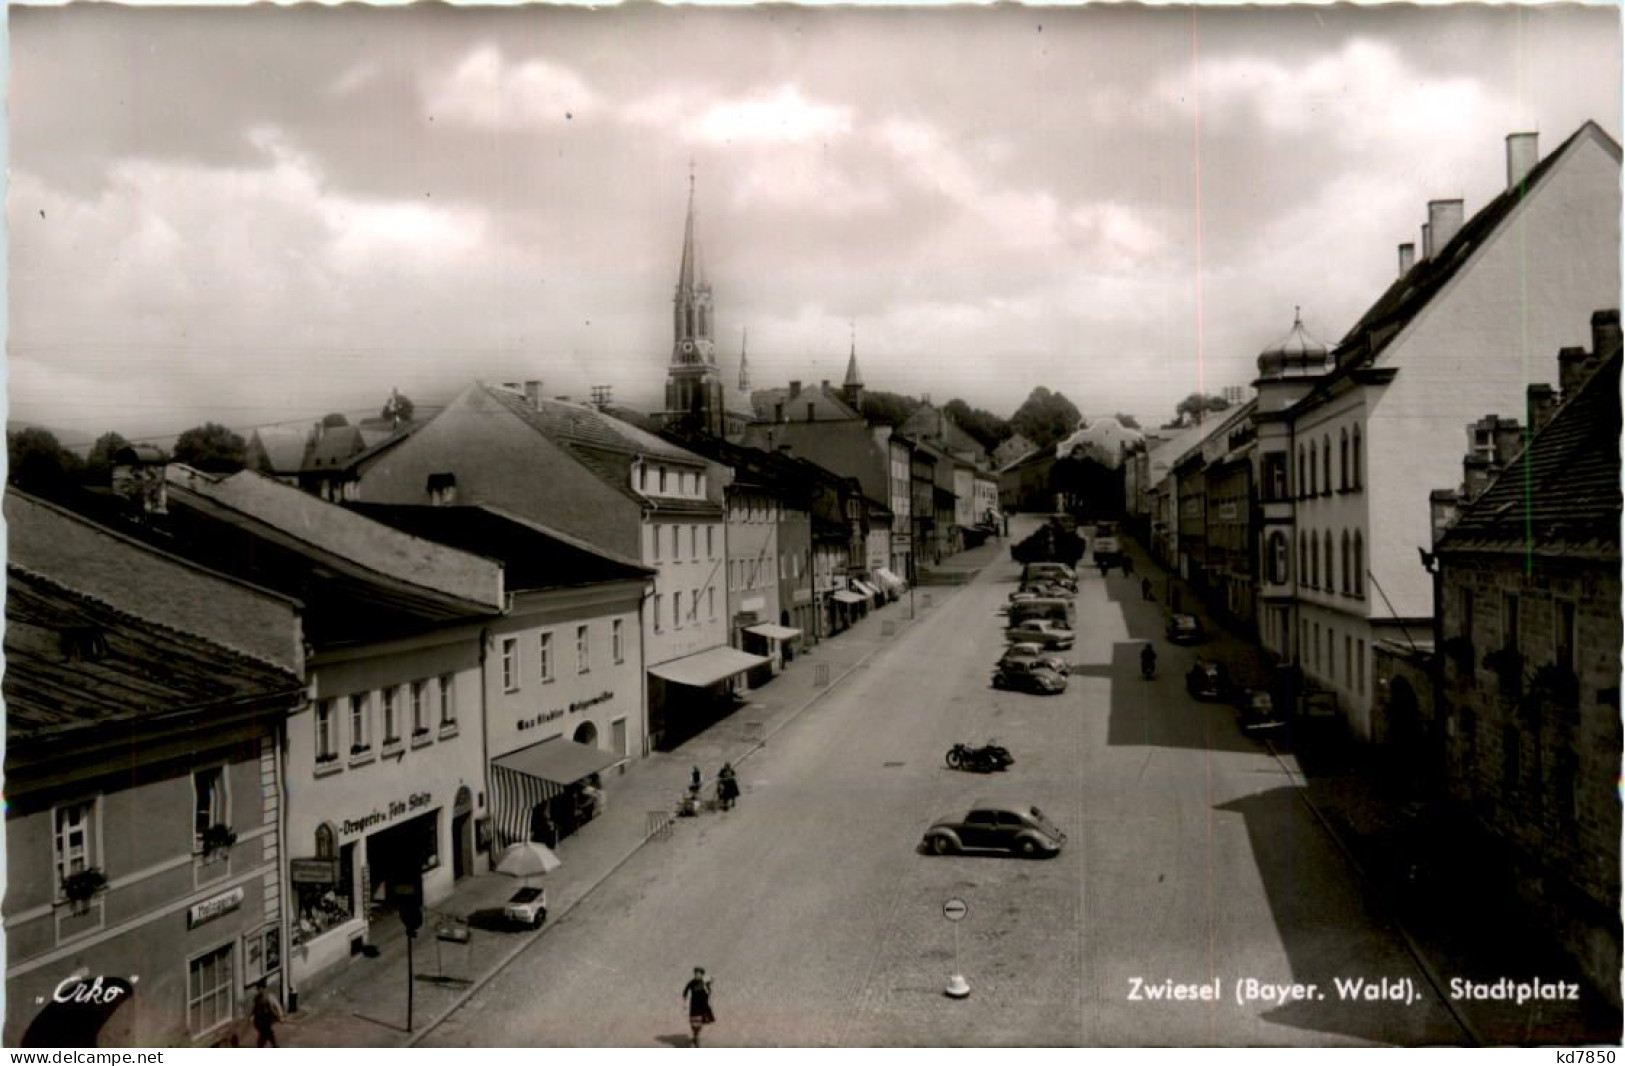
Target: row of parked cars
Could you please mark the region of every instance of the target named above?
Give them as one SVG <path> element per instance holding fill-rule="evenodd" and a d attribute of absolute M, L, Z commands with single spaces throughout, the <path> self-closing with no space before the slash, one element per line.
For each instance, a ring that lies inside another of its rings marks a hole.
<path fill-rule="evenodd" d="M 1007 620 L 1005 636 L 1008 645 L 994 670 L 992 684 L 997 688 L 1041 694 L 1056 694 L 1066 690 L 1069 667 L 1065 659 L 1057 653 L 1072 648 L 1075 642 L 1072 598 L 1077 592 L 1076 574 L 1071 567 L 1059 562 L 1032 562 L 1024 566 L 1020 587 L 1012 593 L 1004 610 Z"/>

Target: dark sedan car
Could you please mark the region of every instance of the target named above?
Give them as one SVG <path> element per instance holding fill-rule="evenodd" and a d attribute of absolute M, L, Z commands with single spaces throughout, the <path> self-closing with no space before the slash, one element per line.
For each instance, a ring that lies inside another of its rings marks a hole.
<path fill-rule="evenodd" d="M 924 846 L 934 854 L 945 855 L 960 852 L 997 852 L 1031 858 L 1058 854 L 1066 838 L 1035 806 L 982 801 L 962 816 L 942 818 L 933 823 L 924 836 Z"/>
<path fill-rule="evenodd" d="M 1234 689 L 1224 664 L 1210 660 L 1198 659 L 1186 676 L 1187 691 L 1195 698 L 1209 700 L 1226 700 Z"/>
<path fill-rule="evenodd" d="M 1177 644 L 1193 644 L 1201 642 L 1205 637 L 1202 625 L 1196 617 L 1186 614 L 1176 614 L 1171 617 L 1166 628 L 1166 638 L 1169 642 Z"/>
<path fill-rule="evenodd" d="M 1260 689 L 1250 689 L 1239 697 L 1239 720 L 1242 731 L 1250 735 L 1271 734 L 1282 732 L 1287 724 L 1284 717 L 1276 713 L 1275 703 L 1270 693 Z"/>
<path fill-rule="evenodd" d="M 1058 694 L 1065 691 L 1068 682 L 1066 677 L 1031 659 L 1006 659 L 997 664 L 992 679 L 992 685 L 996 688 L 1040 694 Z"/>
<path fill-rule="evenodd" d="M 1061 656 L 1046 651 L 1039 643 L 1016 643 L 1008 646 L 1001 658 L 1001 663 L 1018 660 L 1027 660 L 1066 676 L 1070 669 L 1069 663 Z"/>

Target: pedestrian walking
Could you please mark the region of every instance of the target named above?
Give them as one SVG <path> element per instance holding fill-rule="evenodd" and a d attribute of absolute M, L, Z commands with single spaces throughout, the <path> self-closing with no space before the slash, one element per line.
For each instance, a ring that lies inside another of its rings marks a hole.
<path fill-rule="evenodd" d="M 717 792 L 719 803 L 724 810 L 731 810 L 739 795 L 739 789 L 736 774 L 730 763 L 725 763 L 717 775 Z"/>
<path fill-rule="evenodd" d="M 696 795 L 701 791 L 702 783 L 702 777 L 700 769 L 694 765 L 691 772 L 690 792 Z"/>
<path fill-rule="evenodd" d="M 700 1047 L 700 1036 L 703 1025 L 713 1024 L 716 1020 L 711 1007 L 710 1000 L 712 985 L 703 967 L 695 967 L 694 975 L 684 987 L 682 995 L 688 1005 L 689 1019 L 692 1035 L 692 1043 L 695 1048 Z"/>
<path fill-rule="evenodd" d="M 275 995 L 271 993 L 266 980 L 261 980 L 257 987 L 251 1011 L 252 1021 L 257 1034 L 257 1048 L 279 1048 L 275 1035 L 274 1025 L 285 1017 L 285 1012 Z"/>

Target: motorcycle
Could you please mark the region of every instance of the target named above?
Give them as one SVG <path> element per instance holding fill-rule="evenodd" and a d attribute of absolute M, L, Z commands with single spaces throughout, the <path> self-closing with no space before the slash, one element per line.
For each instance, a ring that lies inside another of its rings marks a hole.
<path fill-rule="evenodd" d="M 982 773 L 990 773 L 1004 770 L 1014 763 L 1014 759 L 1005 747 L 991 743 L 979 747 L 957 742 L 947 753 L 946 762 L 949 768 L 966 770 Z"/>

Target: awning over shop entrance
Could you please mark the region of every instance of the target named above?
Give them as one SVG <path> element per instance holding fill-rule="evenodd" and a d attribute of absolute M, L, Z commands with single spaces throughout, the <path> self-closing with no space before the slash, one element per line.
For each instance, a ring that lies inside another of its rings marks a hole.
<path fill-rule="evenodd" d="M 649 672 L 670 682 L 691 687 L 702 687 L 712 685 L 769 661 L 766 657 L 743 652 L 730 647 L 719 647 L 650 667 Z"/>
<path fill-rule="evenodd" d="M 865 598 L 855 593 L 844 590 L 838 590 L 832 593 L 832 598 L 837 602 L 848 604 L 860 604 L 865 602 Z"/>
<path fill-rule="evenodd" d="M 573 785 L 622 761 L 624 757 L 561 737 L 556 737 L 495 758 L 490 767 L 493 822 L 499 842 L 504 845 L 528 839 L 531 812 L 534 807 L 564 792 Z"/>
<path fill-rule="evenodd" d="M 802 630 L 766 623 L 749 627 L 744 631 L 768 639 L 781 641 L 791 639 L 800 635 Z"/>
<path fill-rule="evenodd" d="M 901 589 L 905 587 L 904 582 L 887 568 L 876 568 L 875 575 L 880 579 L 882 583 L 894 589 Z"/>
<path fill-rule="evenodd" d="M 856 579 L 852 579 L 852 585 L 863 595 L 870 598 L 875 598 L 880 595 L 879 590 L 863 581 Z"/>

